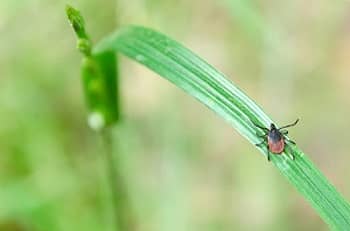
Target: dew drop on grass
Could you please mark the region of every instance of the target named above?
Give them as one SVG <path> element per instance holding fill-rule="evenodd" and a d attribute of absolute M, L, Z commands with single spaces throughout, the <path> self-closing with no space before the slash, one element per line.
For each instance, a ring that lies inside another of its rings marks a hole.
<path fill-rule="evenodd" d="M 93 112 L 89 114 L 88 119 L 88 124 L 90 128 L 96 131 L 100 131 L 105 125 L 105 120 L 102 113 L 98 112 Z"/>
<path fill-rule="evenodd" d="M 135 57 L 137 61 L 141 62 L 141 63 L 145 61 L 146 59 L 144 56 L 139 54 L 140 55 L 136 55 L 136 57 Z"/>
<path fill-rule="evenodd" d="M 303 157 L 305 155 L 302 151 L 298 150 L 297 151 L 297 155 L 301 157 Z"/>
<path fill-rule="evenodd" d="M 167 55 L 168 54 L 172 52 L 172 47 L 171 46 L 167 46 L 164 51 Z"/>

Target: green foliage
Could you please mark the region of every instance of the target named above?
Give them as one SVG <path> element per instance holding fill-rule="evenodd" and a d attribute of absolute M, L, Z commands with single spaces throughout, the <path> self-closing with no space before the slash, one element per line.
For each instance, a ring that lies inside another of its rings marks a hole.
<path fill-rule="evenodd" d="M 121 29 L 107 37 L 95 46 L 92 52 L 93 59 L 84 61 L 83 70 L 83 76 L 89 76 L 83 80 L 88 82 L 84 88 L 95 92 L 91 96 L 87 96 L 90 106 L 108 117 L 104 110 L 113 110 L 113 103 L 109 103 L 99 108 L 100 103 L 92 102 L 95 100 L 99 102 L 107 101 L 113 94 L 102 94 L 106 88 L 101 87 L 91 88 L 90 79 L 105 79 L 102 85 L 106 87 L 109 83 L 114 84 L 112 79 L 107 79 L 108 73 L 103 71 L 104 62 L 95 62 L 97 57 L 104 57 L 112 52 L 120 52 L 151 69 L 203 103 L 227 121 L 253 144 L 258 144 L 260 131 L 254 126 L 252 122 L 268 127 L 272 120 L 262 111 L 260 107 L 222 74 L 183 46 L 166 36 L 147 28 L 135 26 L 129 26 Z M 281 156 L 271 155 L 272 162 L 281 172 L 311 204 L 325 221 L 335 230 L 346 230 L 350 225 L 350 206 L 305 155 L 302 151 L 295 146 L 288 145 Z M 78 12 L 67 8 L 68 15 L 79 38 L 86 35 L 83 28 L 83 20 Z M 257 147 L 261 152 L 267 155 L 267 149 Z M 294 155 L 295 161 L 288 157 Z M 109 88 L 110 92 L 116 89 Z"/>
<path fill-rule="evenodd" d="M 273 121 L 257 105 L 236 86 L 232 83 L 222 74 L 183 46 L 171 39 L 150 29 L 134 26 L 130 26 L 121 29 L 102 40 L 93 50 L 94 55 L 112 51 L 120 52 L 151 69 L 200 101 L 226 120 L 253 144 L 259 143 L 259 139 L 257 135 L 258 131 L 252 122 L 267 126 Z M 287 146 L 283 156 L 272 155 L 272 161 L 281 172 L 312 205 L 323 219 L 335 230 L 344 230 L 350 227 L 350 206 L 304 154 L 301 150 L 294 146 Z M 295 155 L 295 161 L 291 160 L 287 155 Z M 267 151 L 263 148 L 258 149 L 266 155 Z"/>
<path fill-rule="evenodd" d="M 117 88 L 116 84 L 117 78 L 117 65 L 115 53 L 106 52 L 99 55 L 91 55 L 91 42 L 86 32 L 85 28 L 84 21 L 79 11 L 68 5 L 66 7 L 66 13 L 70 23 L 78 38 L 77 46 L 84 56 L 81 66 L 82 79 L 84 92 L 87 105 L 89 109 L 89 116 L 88 120 L 90 127 L 97 131 L 117 121 L 118 117 L 118 106 L 116 97 L 117 93 Z"/>
<path fill-rule="evenodd" d="M 91 48 L 91 43 L 85 29 L 85 25 L 84 20 L 79 11 L 68 5 L 66 7 L 66 13 L 70 23 L 78 38 L 77 45 L 78 49 L 84 54 L 88 56 L 89 54 L 90 56 Z"/>

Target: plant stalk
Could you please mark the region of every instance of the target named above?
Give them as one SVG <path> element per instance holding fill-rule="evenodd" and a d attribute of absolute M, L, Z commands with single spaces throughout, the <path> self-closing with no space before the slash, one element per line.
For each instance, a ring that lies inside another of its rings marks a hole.
<path fill-rule="evenodd" d="M 132 220 L 131 211 L 129 200 L 126 188 L 126 183 L 123 176 L 122 171 L 121 164 L 119 160 L 116 155 L 114 155 L 115 146 L 113 143 L 113 136 L 111 131 L 108 127 L 101 132 L 102 139 L 105 152 L 105 157 L 108 181 L 109 181 L 111 196 L 111 200 L 113 205 L 114 219 L 116 230 L 125 231 L 132 231 L 134 225 Z"/>

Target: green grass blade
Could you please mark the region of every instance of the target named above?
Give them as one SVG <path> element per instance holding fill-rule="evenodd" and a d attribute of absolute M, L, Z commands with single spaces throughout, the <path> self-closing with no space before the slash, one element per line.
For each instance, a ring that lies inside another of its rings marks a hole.
<path fill-rule="evenodd" d="M 187 49 L 173 40 L 155 31 L 143 27 L 130 26 L 121 29 L 107 37 L 97 44 L 93 50 L 93 55 L 111 51 L 117 51 L 143 64 L 171 82 L 200 101 L 226 120 L 253 144 L 258 143 L 260 140 L 256 134 L 257 130 L 252 121 L 267 127 L 272 121 L 262 110 L 262 109 L 221 73 Z M 287 146 L 285 154 L 280 156 L 271 155 L 272 162 L 281 172 L 311 204 L 325 221 L 335 230 L 347 230 L 350 226 L 350 207 L 346 201 L 304 154 L 301 150 L 294 146 Z M 288 155 L 295 155 L 295 161 L 291 160 Z M 266 155 L 266 150 L 256 147 Z"/>

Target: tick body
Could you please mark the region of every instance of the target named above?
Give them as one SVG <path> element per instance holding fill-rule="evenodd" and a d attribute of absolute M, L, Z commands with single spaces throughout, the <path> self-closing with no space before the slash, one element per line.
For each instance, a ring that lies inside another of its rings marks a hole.
<path fill-rule="evenodd" d="M 272 122 L 269 129 L 256 124 L 253 124 L 257 127 L 263 130 L 264 134 L 263 135 L 259 135 L 259 137 L 263 138 L 263 141 L 260 143 L 255 145 L 260 146 L 266 143 L 266 145 L 268 152 L 268 161 L 270 161 L 270 153 L 274 154 L 279 155 L 284 151 L 286 143 L 288 142 L 294 144 L 296 144 L 294 142 L 290 140 L 285 138 L 285 135 L 287 135 L 289 131 L 283 129 L 294 126 L 298 123 L 299 119 L 298 119 L 292 124 L 290 124 L 282 127 L 278 129 Z M 294 156 L 292 156 L 293 161 L 294 160 Z"/>
<path fill-rule="evenodd" d="M 275 154 L 280 154 L 283 152 L 285 145 L 285 140 L 283 136 L 280 131 L 276 128 L 274 124 L 271 124 L 271 127 L 267 135 L 267 142 L 269 151 Z"/>

